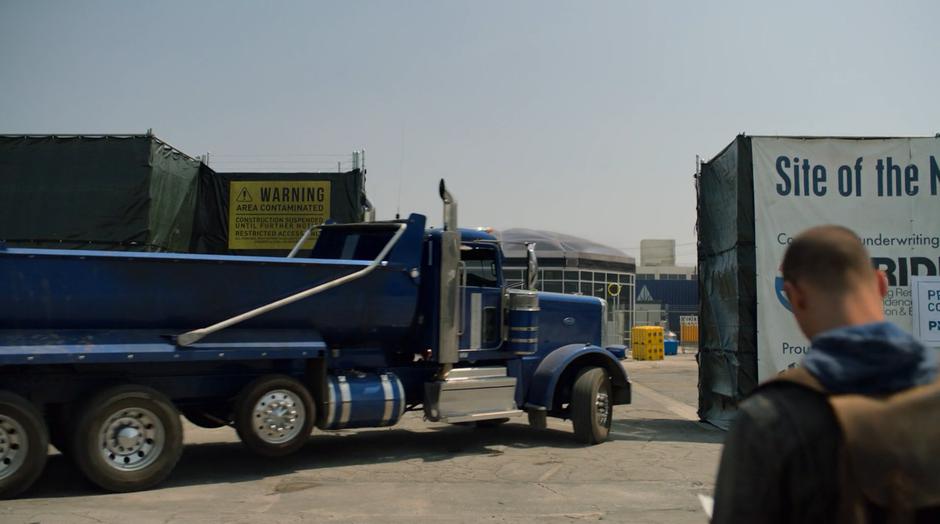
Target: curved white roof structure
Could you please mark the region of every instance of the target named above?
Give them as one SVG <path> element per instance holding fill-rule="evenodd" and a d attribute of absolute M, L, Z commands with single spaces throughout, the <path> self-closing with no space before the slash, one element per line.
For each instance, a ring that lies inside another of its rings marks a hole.
<path fill-rule="evenodd" d="M 601 269 L 628 272 L 635 271 L 636 263 L 635 258 L 626 254 L 618 249 L 575 236 L 549 231 L 520 228 L 514 228 L 495 233 L 502 245 L 509 266 L 525 266 L 525 242 L 535 242 L 536 254 L 542 266 L 590 269 Z"/>

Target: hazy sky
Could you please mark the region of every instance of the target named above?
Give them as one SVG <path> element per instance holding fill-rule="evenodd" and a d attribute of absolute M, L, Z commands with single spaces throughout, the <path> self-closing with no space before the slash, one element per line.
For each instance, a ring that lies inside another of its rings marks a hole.
<path fill-rule="evenodd" d="M 402 212 L 420 211 L 441 222 L 435 181 L 444 176 L 459 200 L 462 225 L 548 229 L 591 238 L 637 255 L 641 238 L 676 238 L 681 262 L 694 263 L 694 155 L 713 156 L 738 134 L 932 135 L 940 131 L 940 38 L 937 33 L 940 2 L 635 2 L 457 1 L 399 2 L 20 1 L 0 0 L 0 133 L 140 133 L 151 127 L 158 136 L 193 156 L 210 151 L 215 170 L 335 170 L 337 161 L 354 149 L 366 148 L 367 188 L 381 218 L 392 218 L 400 202 Z"/>

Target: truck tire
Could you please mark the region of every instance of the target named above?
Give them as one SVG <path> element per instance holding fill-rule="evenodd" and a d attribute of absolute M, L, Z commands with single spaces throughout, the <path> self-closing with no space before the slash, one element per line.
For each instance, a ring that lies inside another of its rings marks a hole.
<path fill-rule="evenodd" d="M 572 389 L 570 408 L 570 417 L 573 423 L 576 438 L 583 443 L 593 445 L 607 440 L 611 426 L 612 416 L 611 389 L 608 374 L 602 367 L 591 367 L 583 370 L 576 379 Z"/>
<path fill-rule="evenodd" d="M 27 400 L 16 394 L 0 391 L 0 498 L 10 498 L 18 495 L 30 487 L 42 473 L 48 456 L 49 435 L 45 421 L 37 408 Z"/>
<path fill-rule="evenodd" d="M 235 428 L 241 440 L 247 448 L 256 454 L 267 457 L 279 457 L 288 455 L 297 451 L 306 443 L 312 431 L 316 416 L 313 399 L 306 387 L 297 380 L 285 375 L 269 375 L 257 379 L 245 387 L 235 404 Z"/>
<path fill-rule="evenodd" d="M 117 492 L 127 492 L 147 489 L 161 482 L 171 473 L 182 453 L 182 427 L 178 412 L 170 401 L 161 393 L 148 387 L 137 385 L 123 385 L 101 391 L 85 402 L 76 417 L 69 447 L 73 459 L 80 470 L 90 481 L 106 490 Z"/>

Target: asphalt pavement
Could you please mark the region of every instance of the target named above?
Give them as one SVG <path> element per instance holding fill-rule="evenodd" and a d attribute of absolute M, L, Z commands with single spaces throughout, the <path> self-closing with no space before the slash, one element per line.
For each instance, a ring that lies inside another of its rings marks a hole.
<path fill-rule="evenodd" d="M 442 522 L 543 522 L 602 521 L 640 523 L 706 523 L 696 494 L 711 494 L 724 432 L 695 421 L 697 369 L 692 353 L 650 362 L 624 361 L 635 387 L 633 405 L 615 407 L 611 440 L 588 448 L 574 441 L 570 423 L 550 418 L 548 430 L 531 429 L 523 416 L 491 429 L 425 423 L 417 413 L 409 414 L 394 428 L 315 433 L 298 454 L 276 461 L 247 454 L 231 428 L 208 430 L 185 424 L 186 449 L 173 475 L 155 490 L 126 494 L 105 494 L 85 481 L 65 457 L 55 453 L 38 483 L 20 499 L 0 502 L 0 523 L 287 523 L 304 522 L 381 523 Z"/>

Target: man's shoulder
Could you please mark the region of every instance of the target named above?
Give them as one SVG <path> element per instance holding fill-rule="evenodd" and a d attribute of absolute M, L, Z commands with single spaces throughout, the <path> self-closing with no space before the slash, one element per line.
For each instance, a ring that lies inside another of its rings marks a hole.
<path fill-rule="evenodd" d="M 802 429 L 801 433 L 815 428 L 820 431 L 829 431 L 837 427 L 835 417 L 826 395 L 797 383 L 781 380 L 774 380 L 759 387 L 755 392 L 739 405 L 739 419 L 755 428 L 777 434 L 789 435 L 797 426 Z"/>
<path fill-rule="evenodd" d="M 779 380 L 762 386 L 738 406 L 738 414 L 726 439 L 716 489 L 716 522 L 831 522 L 831 506 L 836 491 L 835 462 L 839 433 L 825 395 L 799 384 Z"/>

